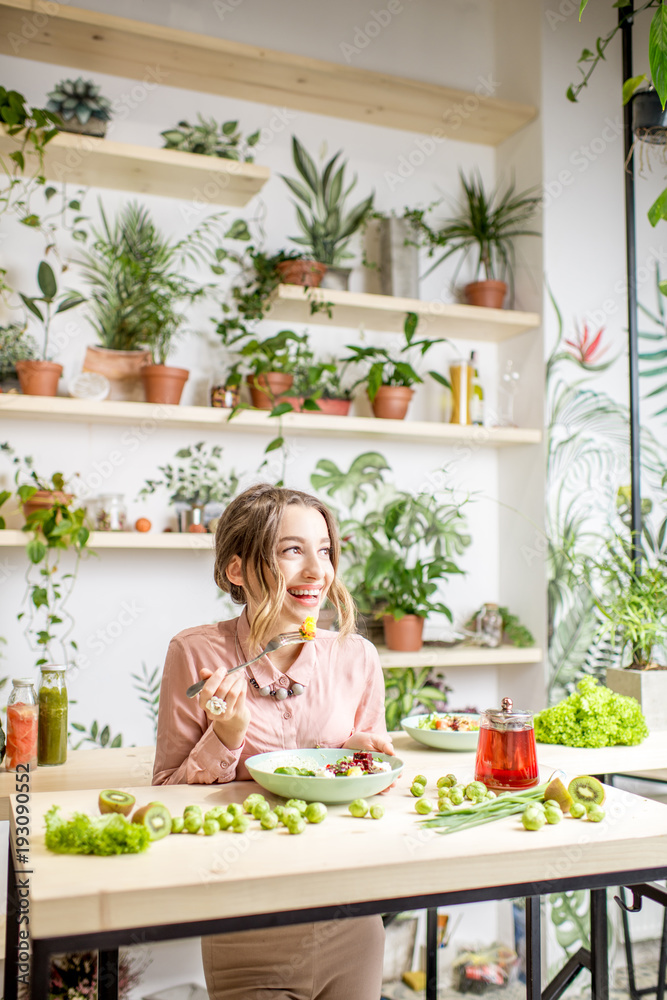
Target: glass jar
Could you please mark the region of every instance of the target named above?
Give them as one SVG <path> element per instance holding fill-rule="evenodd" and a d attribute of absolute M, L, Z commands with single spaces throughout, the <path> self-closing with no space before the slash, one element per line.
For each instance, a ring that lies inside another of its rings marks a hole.
<path fill-rule="evenodd" d="M 99 496 L 96 501 L 95 520 L 96 531 L 125 531 L 127 524 L 127 512 L 123 494 L 117 493 L 112 493 Z"/>
<path fill-rule="evenodd" d="M 7 704 L 7 739 L 5 765 L 7 770 L 16 771 L 18 765 L 27 765 L 30 770 L 37 766 L 38 720 L 38 710 L 37 697 L 32 680 L 28 678 L 19 678 L 12 681 L 13 687 Z"/>
<path fill-rule="evenodd" d="M 452 396 L 452 408 L 450 422 L 456 424 L 463 425 L 471 423 L 470 412 L 470 403 L 472 392 L 473 368 L 469 361 L 464 359 L 458 359 L 450 364 L 450 377 Z"/>
<path fill-rule="evenodd" d="M 487 709 L 480 717 L 480 727 L 475 766 L 474 777 L 494 791 L 510 791 L 528 789 L 538 784 L 539 777 L 532 712 L 514 710 L 511 698 L 502 698 L 501 709 Z"/>
<path fill-rule="evenodd" d="M 489 647 L 497 647 L 501 645 L 503 626 L 503 620 L 497 604 L 487 603 L 482 608 L 478 616 L 478 633 L 480 643 Z"/>
<path fill-rule="evenodd" d="M 38 699 L 39 716 L 38 743 L 38 765 L 43 766 L 53 766 L 65 763 L 67 758 L 68 699 L 65 677 L 66 666 L 44 665 L 41 669 L 41 676 Z"/>

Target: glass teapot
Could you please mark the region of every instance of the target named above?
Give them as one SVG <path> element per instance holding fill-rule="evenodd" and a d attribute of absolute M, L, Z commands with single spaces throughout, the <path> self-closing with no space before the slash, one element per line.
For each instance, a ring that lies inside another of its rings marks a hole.
<path fill-rule="evenodd" d="M 488 709 L 480 715 L 480 728 L 475 767 L 474 779 L 484 783 L 486 787 L 495 791 L 516 791 L 530 788 L 538 784 L 539 778 L 532 712 L 514 709 L 511 698 L 502 698 L 501 709 Z"/>

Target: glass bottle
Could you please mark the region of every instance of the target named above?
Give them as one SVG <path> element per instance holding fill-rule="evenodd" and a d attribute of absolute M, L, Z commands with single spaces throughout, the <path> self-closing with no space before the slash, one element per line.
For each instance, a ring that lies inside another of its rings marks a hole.
<path fill-rule="evenodd" d="M 472 382 L 473 370 L 468 359 L 457 359 L 450 364 L 450 379 L 452 390 L 452 410 L 450 422 L 461 425 L 470 424 L 470 401 L 472 389 Z"/>
<path fill-rule="evenodd" d="M 127 512 L 123 494 L 117 493 L 100 495 L 97 499 L 96 520 L 96 529 L 100 531 L 125 531 L 127 524 Z"/>
<path fill-rule="evenodd" d="M 18 765 L 26 765 L 31 769 L 37 766 L 38 718 L 37 696 L 31 678 L 20 678 L 12 680 L 13 686 L 7 705 L 7 739 L 5 765 L 7 770 L 16 771 Z"/>
<path fill-rule="evenodd" d="M 480 381 L 476 358 L 476 352 L 472 350 L 470 358 L 470 363 L 472 370 L 472 377 L 470 401 L 469 407 L 470 421 L 473 425 L 483 426 L 484 422 L 484 392 Z"/>
<path fill-rule="evenodd" d="M 539 778 L 532 713 L 528 711 L 514 710 L 511 698 L 503 698 L 500 709 L 488 709 L 481 714 L 474 777 L 494 791 L 510 791 L 528 789 L 538 784 Z"/>
<path fill-rule="evenodd" d="M 38 765 L 43 766 L 51 766 L 65 763 L 67 756 L 68 702 L 65 678 L 66 666 L 44 665 L 41 669 L 41 676 L 38 699 L 39 717 L 38 740 Z"/>

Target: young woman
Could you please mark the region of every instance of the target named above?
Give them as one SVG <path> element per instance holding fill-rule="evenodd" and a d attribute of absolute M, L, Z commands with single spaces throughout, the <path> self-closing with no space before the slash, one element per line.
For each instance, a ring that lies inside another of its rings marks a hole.
<path fill-rule="evenodd" d="M 245 491 L 227 507 L 216 530 L 215 580 L 219 587 L 245 608 L 237 619 L 183 630 L 169 643 L 160 696 L 154 783 L 217 783 L 250 778 L 243 762 L 250 756 L 272 750 L 324 746 L 394 753 L 385 725 L 383 676 L 375 647 L 354 632 L 353 599 L 336 575 L 340 552 L 338 532 L 330 511 L 319 499 L 298 491 L 260 484 Z M 381 992 L 383 929 L 378 916 L 212 936 L 202 940 L 202 952 L 209 996 L 215 1000 L 377 1000 Z M 339 632 L 317 630 L 315 641 L 286 646 L 229 676 L 226 672 L 256 655 L 274 635 L 298 630 L 307 615 L 316 618 L 326 596 L 338 613 Z M 207 682 L 196 699 L 188 700 L 185 693 L 191 684 L 205 677 Z M 210 699 L 220 699 L 222 714 L 212 714 Z"/>

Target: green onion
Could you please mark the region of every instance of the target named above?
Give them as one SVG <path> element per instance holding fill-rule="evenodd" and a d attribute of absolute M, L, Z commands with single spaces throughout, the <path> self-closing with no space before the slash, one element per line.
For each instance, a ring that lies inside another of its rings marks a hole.
<path fill-rule="evenodd" d="M 489 823 L 523 811 L 528 802 L 543 801 L 546 783 L 529 790 L 510 794 L 501 792 L 496 798 L 477 803 L 468 803 L 459 807 L 450 808 L 447 812 L 441 812 L 423 821 L 425 827 L 438 828 L 439 833 L 446 834 Z"/>

